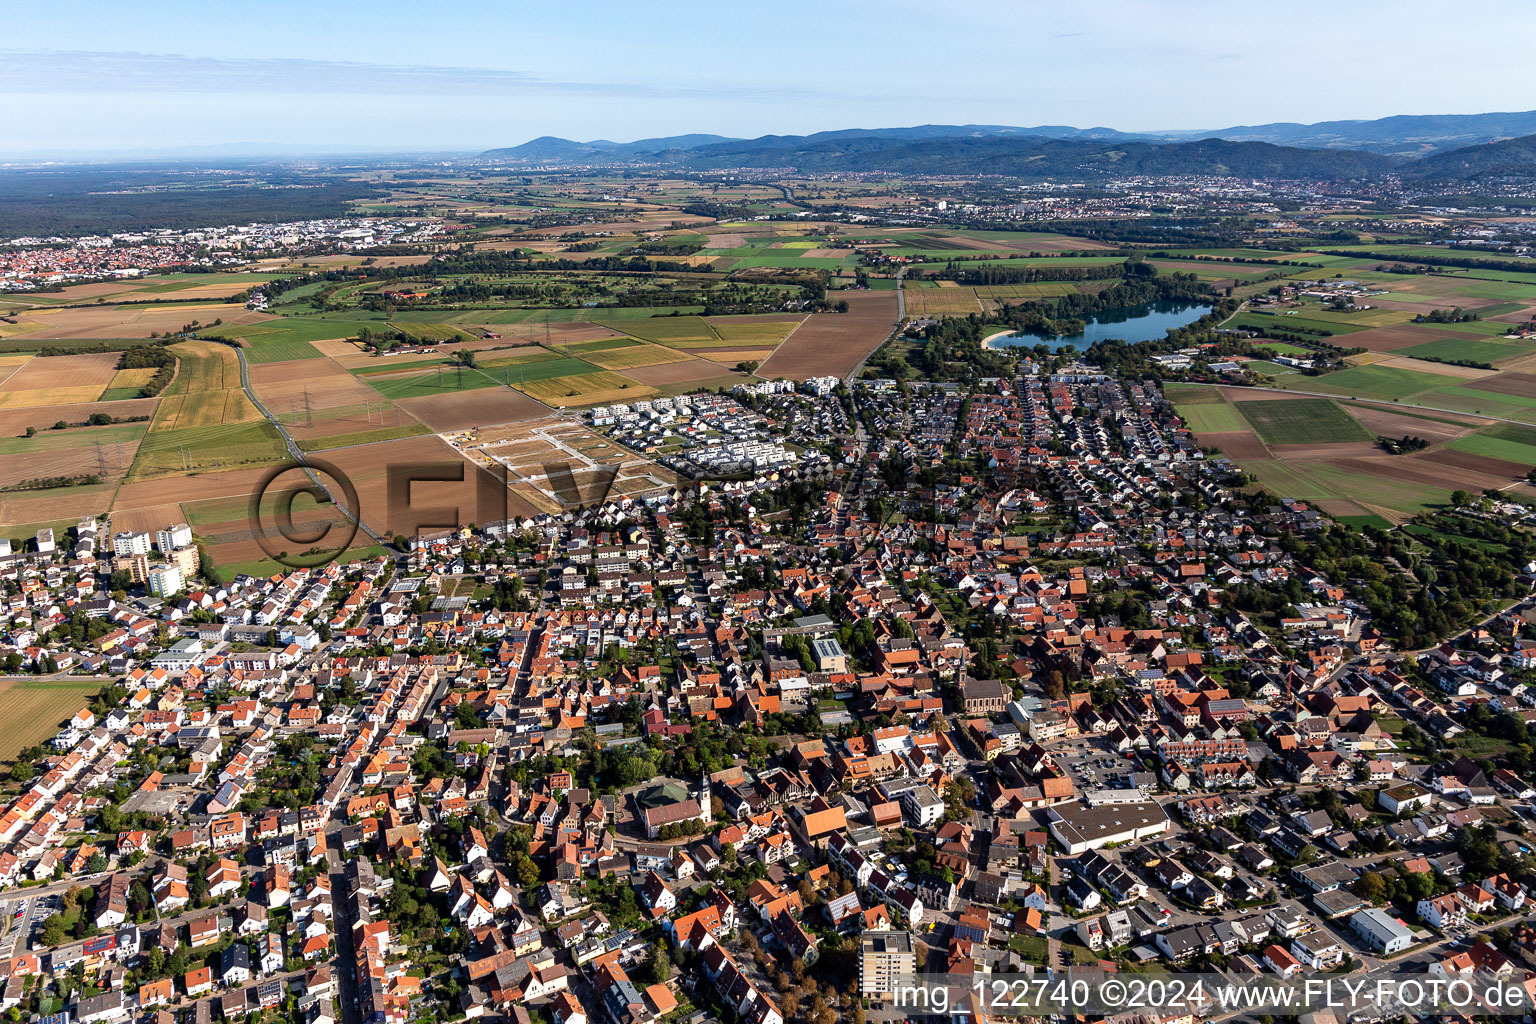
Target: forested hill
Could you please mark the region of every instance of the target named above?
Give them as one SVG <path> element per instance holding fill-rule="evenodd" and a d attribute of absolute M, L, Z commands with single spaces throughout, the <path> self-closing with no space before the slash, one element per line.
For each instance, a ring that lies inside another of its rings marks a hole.
<path fill-rule="evenodd" d="M 1536 178 L 1536 134 L 1523 137 L 1467 147 L 1431 156 L 1407 165 L 1403 169 L 1403 177 L 1417 180 L 1430 180 L 1482 182 L 1497 178 Z"/>
<path fill-rule="evenodd" d="M 1216 139 L 1164 144 L 1127 141 L 998 137 L 907 140 L 868 136 L 812 142 L 789 136 L 714 144 L 671 155 L 679 165 L 697 169 L 741 167 L 793 167 L 806 172 L 879 172 L 921 174 L 999 174 L 1026 178 L 1204 174 L 1229 176 L 1336 180 L 1374 177 L 1391 172 L 1395 162 L 1385 156 L 1351 151 L 1297 149 L 1256 142 L 1230 142 Z"/>

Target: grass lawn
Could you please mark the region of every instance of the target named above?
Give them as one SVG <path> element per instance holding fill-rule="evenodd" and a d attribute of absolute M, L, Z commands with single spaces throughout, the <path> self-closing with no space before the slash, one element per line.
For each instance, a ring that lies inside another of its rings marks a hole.
<path fill-rule="evenodd" d="M 1237 403 L 1236 409 L 1263 441 L 1269 444 L 1308 444 L 1341 443 L 1371 440 L 1371 435 L 1364 427 L 1336 403 L 1328 399 L 1308 398 L 1291 401 L 1254 401 Z"/>

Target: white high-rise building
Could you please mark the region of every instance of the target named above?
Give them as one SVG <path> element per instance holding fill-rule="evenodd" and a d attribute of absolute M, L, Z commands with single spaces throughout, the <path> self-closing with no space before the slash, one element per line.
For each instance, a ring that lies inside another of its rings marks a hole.
<path fill-rule="evenodd" d="M 118 557 L 128 557 L 134 555 L 148 554 L 151 549 L 151 535 L 147 532 L 140 532 L 122 531 L 113 535 L 113 554 Z"/>
<path fill-rule="evenodd" d="M 192 531 L 187 523 L 179 523 L 157 531 L 156 536 L 156 547 L 163 553 L 168 553 L 178 548 L 189 546 L 192 542 Z"/>
<path fill-rule="evenodd" d="M 173 564 L 157 565 L 148 571 L 147 578 L 147 588 L 150 594 L 159 597 L 170 597 L 179 592 L 183 586 L 183 579 L 182 572 L 179 566 Z"/>

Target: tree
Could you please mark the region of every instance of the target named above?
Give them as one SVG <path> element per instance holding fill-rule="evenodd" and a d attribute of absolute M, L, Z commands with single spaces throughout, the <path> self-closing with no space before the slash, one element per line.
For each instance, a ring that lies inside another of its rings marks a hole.
<path fill-rule="evenodd" d="M 1463 507 L 1469 504 L 1472 500 L 1472 496 L 1467 490 L 1457 489 L 1452 492 L 1451 497 L 1451 502 L 1454 507 Z"/>
<path fill-rule="evenodd" d="M 1388 895 L 1388 888 L 1383 876 L 1378 871 L 1366 871 L 1360 877 L 1355 885 L 1356 894 L 1361 898 L 1375 905 L 1380 905 L 1386 902 Z"/>
<path fill-rule="evenodd" d="M 61 945 L 67 940 L 68 936 L 63 918 L 56 914 L 50 916 L 44 923 L 42 934 L 42 941 L 45 946 L 54 947 Z"/>

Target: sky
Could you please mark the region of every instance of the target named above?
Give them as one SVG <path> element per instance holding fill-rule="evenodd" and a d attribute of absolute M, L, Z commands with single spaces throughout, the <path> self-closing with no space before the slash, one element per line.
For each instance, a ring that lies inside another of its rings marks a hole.
<path fill-rule="evenodd" d="M 474 152 L 546 135 L 619 141 L 700 131 L 739 137 L 932 123 L 1103 126 L 1124 130 L 1211 129 L 1246 124 L 1536 108 L 1536 84 L 1510 47 L 1536 30 L 1536 5 L 1526 0 L 1461 0 L 1450 17 L 1442 0 L 1289 0 L 1285 4 L 1159 0 L 826 0 L 627 2 L 312 0 L 157 0 L 151 5 L 79 0 L 69 5 L 11 4 L 0 32 L 0 162 L 55 156 L 171 152 L 236 144 L 280 152 Z"/>

